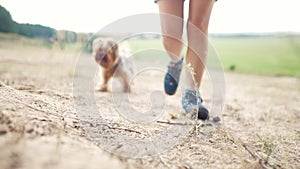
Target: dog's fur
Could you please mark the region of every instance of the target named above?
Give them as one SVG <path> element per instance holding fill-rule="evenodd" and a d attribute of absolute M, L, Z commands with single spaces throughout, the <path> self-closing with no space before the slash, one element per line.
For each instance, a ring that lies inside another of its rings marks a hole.
<path fill-rule="evenodd" d="M 110 79 L 114 76 L 120 78 L 124 88 L 124 92 L 130 92 L 130 78 L 133 74 L 133 69 L 128 58 L 128 56 L 120 56 L 119 51 L 118 43 L 111 39 L 98 38 L 93 41 L 93 55 L 97 63 L 102 67 L 103 71 L 103 83 L 98 90 L 103 92 L 108 91 L 108 83 Z"/>

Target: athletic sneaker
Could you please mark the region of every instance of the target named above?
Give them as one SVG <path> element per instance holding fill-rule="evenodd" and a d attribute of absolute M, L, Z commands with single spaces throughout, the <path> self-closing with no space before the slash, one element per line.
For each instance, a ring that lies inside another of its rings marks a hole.
<path fill-rule="evenodd" d="M 178 62 L 174 62 L 170 61 L 168 65 L 167 73 L 166 73 L 164 81 L 164 87 L 165 91 L 168 95 L 172 95 L 175 94 L 176 91 L 178 86 L 180 76 L 182 68 L 183 58 L 181 58 Z"/>
<path fill-rule="evenodd" d="M 199 91 L 195 91 L 187 89 L 186 89 L 183 94 L 182 101 L 182 106 L 188 116 L 192 118 L 196 118 L 202 120 L 208 120 L 209 118 L 209 112 L 202 104 L 202 99 L 201 99 Z"/>

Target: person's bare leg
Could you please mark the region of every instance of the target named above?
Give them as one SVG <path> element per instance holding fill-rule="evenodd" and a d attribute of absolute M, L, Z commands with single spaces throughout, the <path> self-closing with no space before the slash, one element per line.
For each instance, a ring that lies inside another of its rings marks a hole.
<path fill-rule="evenodd" d="M 209 20 L 213 5 L 215 1 L 213 0 L 190 0 L 189 13 L 187 29 L 188 41 L 188 48 L 185 62 L 186 64 L 190 63 L 193 68 L 195 73 L 194 77 L 192 77 L 193 75 L 185 69 L 183 72 L 184 76 L 184 84 L 186 88 L 194 89 L 196 82 L 196 87 L 200 87 L 202 77 L 204 70 L 208 44 L 207 40 Z M 194 82 L 193 79 L 194 78 Z"/>
<path fill-rule="evenodd" d="M 163 38 L 163 43 L 164 47 L 171 59 L 171 60 L 175 62 L 179 60 L 182 52 L 183 46 L 183 44 L 181 40 L 182 39 L 183 25 L 183 6 L 184 0 L 159 0 L 157 3 L 159 7 L 160 17 L 162 30 Z"/>

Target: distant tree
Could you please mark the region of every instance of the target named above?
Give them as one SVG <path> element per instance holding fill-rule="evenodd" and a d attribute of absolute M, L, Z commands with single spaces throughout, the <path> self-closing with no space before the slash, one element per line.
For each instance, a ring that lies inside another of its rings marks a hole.
<path fill-rule="evenodd" d="M 14 21 L 13 20 L 10 13 L 4 7 L 0 6 L 0 28 L 0 32 L 17 33 L 24 36 L 31 37 L 37 37 L 49 39 L 50 38 L 56 38 L 56 31 L 53 29 L 52 28 L 40 25 L 26 24 L 20 24 Z"/>
<path fill-rule="evenodd" d="M 60 43 L 74 43 L 79 42 L 83 43 L 87 42 L 89 38 L 92 35 L 86 34 L 78 34 L 75 32 L 65 30 L 61 31 L 56 31 L 55 29 L 45 26 L 37 24 L 30 24 L 26 23 L 24 24 L 20 24 L 14 21 L 13 20 L 11 15 L 8 10 L 7 10 L 3 7 L 0 4 L 0 32 L 15 33 L 32 38 L 43 38 L 52 43 L 52 42 L 57 41 Z"/>
<path fill-rule="evenodd" d="M 0 5 L 0 32 L 11 32 L 15 33 L 16 31 L 16 26 L 17 26 L 16 22 L 13 21 L 10 13 L 5 8 Z"/>
<path fill-rule="evenodd" d="M 66 31 L 66 36 L 67 34 L 66 38 L 66 42 L 69 43 L 75 43 L 77 40 L 77 34 L 74 32 L 70 31 Z"/>
<path fill-rule="evenodd" d="M 77 33 L 77 42 L 79 43 L 83 43 L 87 41 L 89 37 L 89 35 L 85 33 Z"/>
<path fill-rule="evenodd" d="M 24 24 L 19 24 L 18 29 L 18 33 L 25 36 L 35 38 L 33 37 L 50 38 L 55 38 L 56 36 L 56 31 L 53 29 L 49 27 L 42 26 L 42 25 Z"/>

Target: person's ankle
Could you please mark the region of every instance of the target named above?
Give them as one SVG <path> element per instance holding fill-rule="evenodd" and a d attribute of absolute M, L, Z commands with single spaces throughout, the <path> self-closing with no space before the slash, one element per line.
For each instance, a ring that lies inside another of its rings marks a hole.
<path fill-rule="evenodd" d="M 171 60 L 171 62 L 175 64 L 181 62 L 182 58 L 183 57 L 173 57 L 169 59 Z"/>

